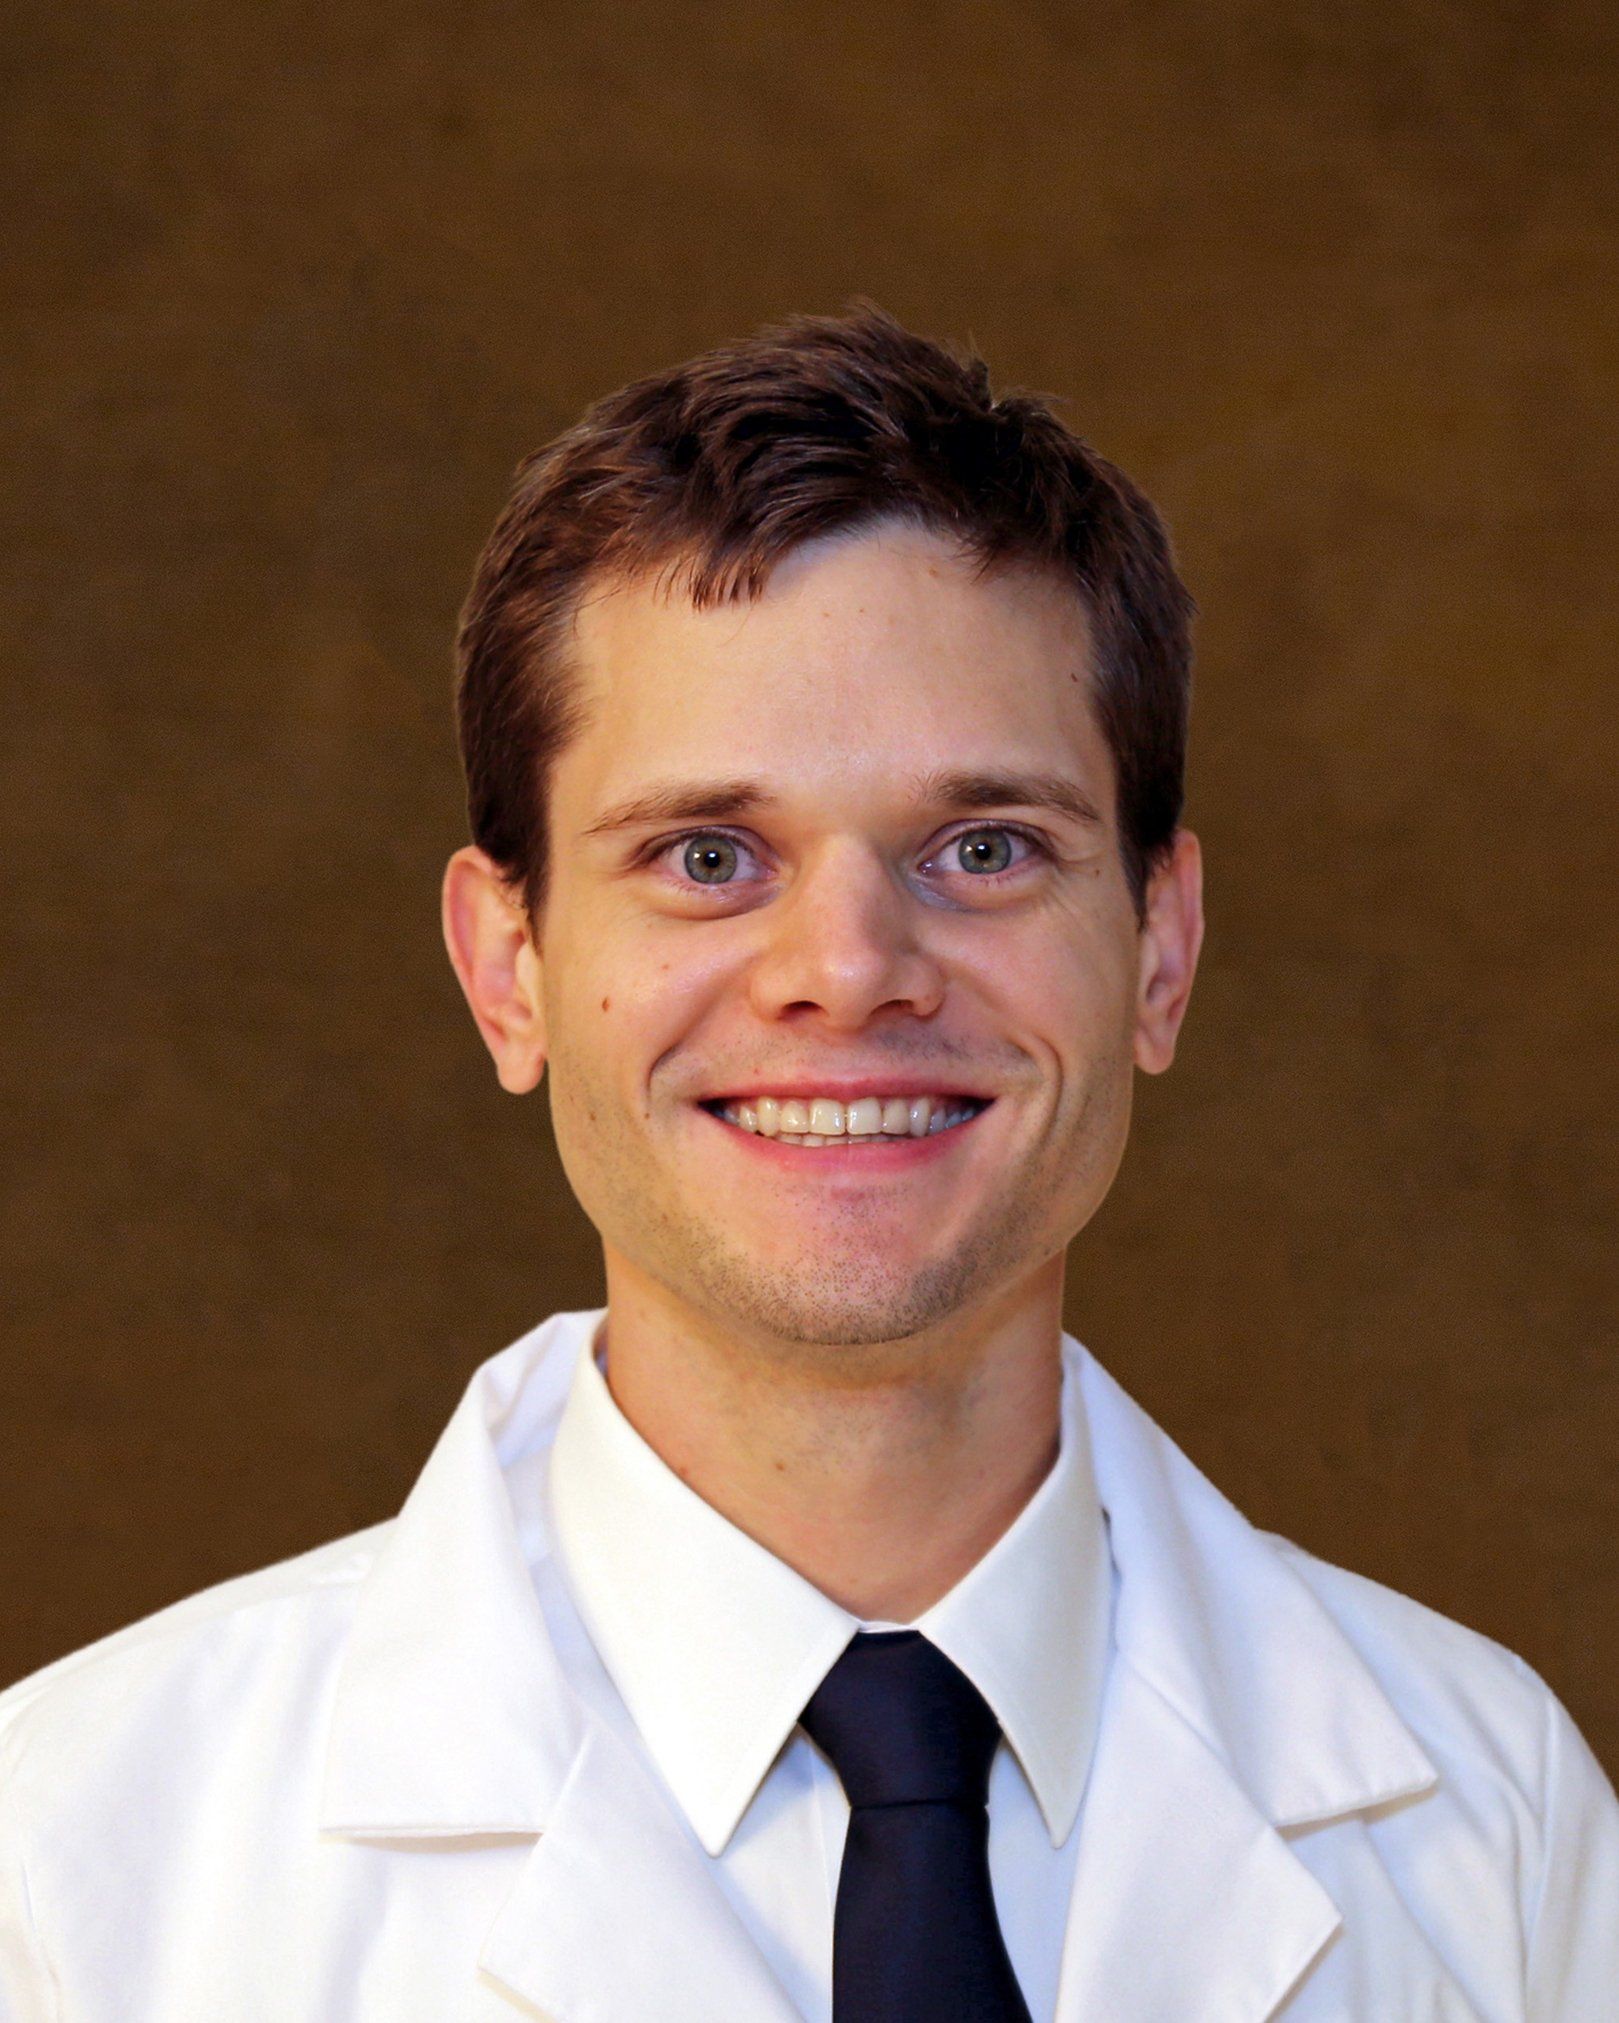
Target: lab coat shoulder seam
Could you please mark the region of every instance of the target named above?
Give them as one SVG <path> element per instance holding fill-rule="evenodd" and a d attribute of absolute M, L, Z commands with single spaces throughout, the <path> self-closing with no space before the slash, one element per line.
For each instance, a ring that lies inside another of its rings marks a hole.
<path fill-rule="evenodd" d="M 48 1994 L 50 2003 L 50 2023 L 59 2023 L 63 2012 L 60 1985 L 47 1953 L 33 1902 L 24 1852 L 19 1845 L 17 1857 L 19 1882 L 22 1894 L 21 1910 L 26 1940 L 37 1966 L 41 1983 Z"/>
<path fill-rule="evenodd" d="M 1553 1811 L 1561 1760 L 1562 1745 L 1557 1717 L 1559 1704 L 1551 1688 L 1525 1660 L 1515 1660 L 1528 1681 L 1540 1690 L 1543 1731 L 1541 1789 L 1535 1815 L 1539 1831 L 1538 1868 L 1531 1906 L 1526 1924 L 1524 1950 L 1526 1989 L 1533 1986 L 1537 1946 L 1551 1870 L 1554 1841 Z"/>
<path fill-rule="evenodd" d="M 8 1805 L 6 1800 L 18 1798 L 16 1779 L 11 1774 L 18 1759 L 18 1743 L 9 1729 L 0 1732 L 5 1759 L 0 1765 L 0 1835 L 11 1839 L 11 1863 L 15 1874 L 18 1898 L 16 1923 L 36 1985 L 44 1989 L 51 2003 L 47 2023 L 59 2023 L 62 2013 L 60 1985 L 49 1958 L 29 1878 L 26 1845 L 20 1806 Z M 8 1824 L 4 1814 L 12 1813 Z"/>

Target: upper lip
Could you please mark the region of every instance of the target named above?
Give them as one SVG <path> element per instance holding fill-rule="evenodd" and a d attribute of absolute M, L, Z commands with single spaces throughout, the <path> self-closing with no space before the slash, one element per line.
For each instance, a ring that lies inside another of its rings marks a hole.
<path fill-rule="evenodd" d="M 931 1096 L 983 1102 L 993 1100 L 981 1091 L 968 1089 L 944 1079 L 892 1073 L 885 1075 L 797 1078 L 789 1076 L 780 1080 L 756 1079 L 698 1099 L 703 1102 L 729 1102 L 754 1100 L 766 1096 L 806 1101 L 822 1098 L 848 1103 L 871 1097 L 898 1097 Z"/>

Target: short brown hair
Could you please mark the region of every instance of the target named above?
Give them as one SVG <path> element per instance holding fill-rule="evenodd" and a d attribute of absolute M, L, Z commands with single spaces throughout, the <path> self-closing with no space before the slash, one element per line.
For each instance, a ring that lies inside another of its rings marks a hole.
<path fill-rule="evenodd" d="M 872 304 L 862 302 L 840 317 L 800 316 L 613 392 L 517 468 L 512 492 L 480 556 L 457 632 L 457 714 L 472 837 L 520 892 L 537 929 L 548 884 L 547 783 L 552 762 L 583 724 L 583 705 L 562 646 L 587 578 L 663 570 L 700 607 L 756 595 L 785 552 L 813 538 L 895 516 L 957 539 L 983 570 L 1016 561 L 1055 569 L 1076 587 L 1088 612 L 1096 662 L 1093 704 L 1116 769 L 1122 860 L 1139 919 L 1151 870 L 1167 851 L 1183 805 L 1193 603 L 1175 571 L 1167 534 L 1153 506 L 1125 475 L 1072 434 L 1041 395 L 992 392 L 986 365 L 915 334 Z"/>

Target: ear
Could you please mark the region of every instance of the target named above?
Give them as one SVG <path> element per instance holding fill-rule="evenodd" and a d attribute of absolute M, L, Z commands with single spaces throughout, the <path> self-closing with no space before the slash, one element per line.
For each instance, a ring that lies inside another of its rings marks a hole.
<path fill-rule="evenodd" d="M 1134 1058 L 1137 1066 L 1149 1073 L 1162 1073 L 1173 1061 L 1177 1035 L 1187 1007 L 1204 931 L 1201 854 L 1197 838 L 1186 829 L 1176 831 L 1170 856 L 1156 868 L 1149 882 L 1146 915 L 1138 941 L 1138 981 Z"/>
<path fill-rule="evenodd" d="M 495 1064 L 501 1087 L 517 1095 L 535 1088 L 544 1073 L 546 1050 L 540 960 L 520 896 L 484 851 L 468 844 L 450 857 L 443 881 L 441 911 L 443 933 L 452 966 Z"/>

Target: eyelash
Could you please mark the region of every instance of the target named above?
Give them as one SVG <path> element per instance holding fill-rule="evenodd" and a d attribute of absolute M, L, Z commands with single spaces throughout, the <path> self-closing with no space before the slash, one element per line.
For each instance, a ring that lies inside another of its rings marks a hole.
<path fill-rule="evenodd" d="M 1055 856 L 1052 848 L 1038 833 L 1011 822 L 989 822 L 967 825 L 946 838 L 928 861 L 940 855 L 966 837 L 989 833 L 1002 832 L 1015 836 L 1027 844 L 1036 856 L 1049 861 Z M 650 865 L 658 864 L 676 850 L 695 840 L 713 837 L 723 838 L 744 850 L 751 850 L 747 839 L 739 833 L 722 827 L 709 826 L 685 831 L 649 846 L 645 861 Z M 975 884 L 993 887 L 1014 877 L 1023 865 L 1014 864 L 1005 870 L 992 873 L 959 872 Z M 726 884 L 706 886 L 696 881 L 676 880 L 684 891 L 722 891 L 728 889 Z"/>

